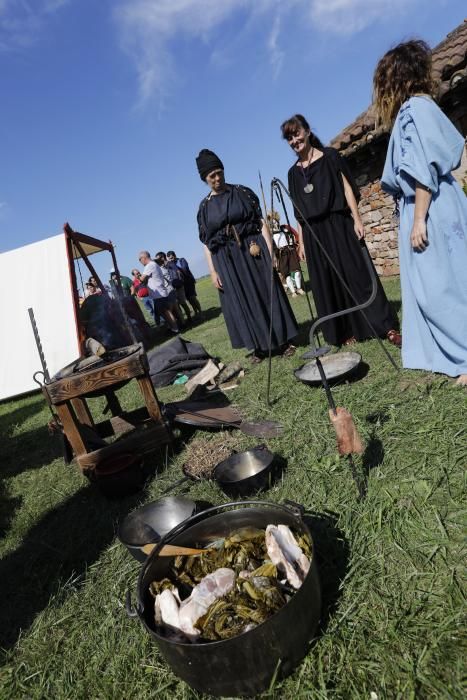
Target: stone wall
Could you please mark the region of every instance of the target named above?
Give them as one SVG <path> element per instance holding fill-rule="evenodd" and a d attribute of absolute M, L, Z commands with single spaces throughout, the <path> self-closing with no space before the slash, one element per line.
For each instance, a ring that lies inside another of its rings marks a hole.
<path fill-rule="evenodd" d="M 383 169 L 388 140 L 386 136 L 375 143 L 369 143 L 367 147 L 359 150 L 348 158 L 350 168 L 360 190 L 361 198 L 359 204 L 359 209 L 365 229 L 365 236 L 368 248 L 374 262 L 377 273 L 381 276 L 399 275 L 398 246 L 397 237 L 398 225 L 397 220 L 394 216 L 394 199 L 382 191 L 380 183 L 380 177 Z"/>
<path fill-rule="evenodd" d="M 381 276 L 397 275 L 399 271 L 397 233 L 397 222 L 393 216 L 394 208 L 393 198 L 382 191 L 379 179 L 361 187 L 361 197 L 359 208 L 365 228 L 367 245 L 374 262 L 377 273 Z"/>
<path fill-rule="evenodd" d="M 367 246 L 373 259 L 377 273 L 381 276 L 399 275 L 398 244 L 398 222 L 394 214 L 394 203 L 393 198 L 382 191 L 380 184 L 380 177 L 383 169 L 387 146 L 387 138 L 359 150 L 347 159 L 361 194 L 359 208 L 365 228 Z M 461 165 L 453 174 L 462 186 L 467 182 L 467 153 L 465 148 Z"/>

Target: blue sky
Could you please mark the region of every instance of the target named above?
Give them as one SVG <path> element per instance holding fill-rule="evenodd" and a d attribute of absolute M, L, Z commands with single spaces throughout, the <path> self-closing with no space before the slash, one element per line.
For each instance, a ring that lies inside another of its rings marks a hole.
<path fill-rule="evenodd" d="M 127 273 L 137 262 L 138 250 L 174 250 L 188 259 L 197 275 L 206 272 L 196 226 L 196 210 L 207 189 L 197 175 L 194 159 L 201 148 L 213 148 L 224 162 L 228 182 L 240 182 L 258 190 L 258 168 L 267 186 L 272 176 L 284 178 L 293 158 L 288 146 L 280 139 L 279 124 L 294 112 L 302 112 L 326 143 L 370 104 L 371 79 L 376 61 L 393 43 L 416 35 L 435 45 L 465 18 L 465 0 L 152 0 L 0 0 L 0 133 L 2 148 L 0 187 L 0 252 L 57 234 L 66 220 L 77 230 L 116 243 L 120 270 Z M 106 278 L 110 266 L 104 253 L 92 259 Z"/>

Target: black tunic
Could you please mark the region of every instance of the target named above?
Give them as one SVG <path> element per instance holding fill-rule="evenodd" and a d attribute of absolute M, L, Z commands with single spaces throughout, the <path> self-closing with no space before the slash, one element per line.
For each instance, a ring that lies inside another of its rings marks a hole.
<path fill-rule="evenodd" d="M 333 148 L 325 148 L 323 156 L 304 169 L 296 163 L 288 172 L 289 188 L 293 201 L 299 208 L 342 276 L 358 303 L 362 303 L 370 297 L 372 285 L 361 250 L 361 245 L 354 230 L 354 223 L 345 198 L 342 174 L 346 177 L 358 201 L 359 193 L 345 160 Z M 304 246 L 314 299 L 319 317 L 345 309 L 355 305 L 304 223 L 302 218 L 295 207 L 295 215 L 302 227 Z M 353 336 L 359 341 L 372 336 L 371 330 L 360 311 L 327 322 L 321 326 L 325 338 L 328 343 L 339 345 Z M 378 292 L 375 300 L 364 312 L 380 337 L 384 337 L 390 329 L 397 328 L 397 323 L 378 277 Z M 310 183 L 314 186 L 312 192 L 306 193 L 303 188 Z"/>
<path fill-rule="evenodd" d="M 227 185 L 225 191 L 217 195 L 210 195 L 201 202 L 198 213 L 199 238 L 210 250 L 214 267 L 222 283 L 222 290 L 219 294 L 222 310 L 233 349 L 244 347 L 250 350 L 267 351 L 269 342 L 270 304 L 270 277 L 271 259 L 267 245 L 261 233 L 262 215 L 258 198 L 250 189 L 239 185 Z M 272 347 L 279 348 L 295 336 L 298 331 L 294 316 L 281 284 L 274 272 Z M 254 257 L 250 254 L 249 245 L 256 242 L 261 250 L 260 257 Z"/>

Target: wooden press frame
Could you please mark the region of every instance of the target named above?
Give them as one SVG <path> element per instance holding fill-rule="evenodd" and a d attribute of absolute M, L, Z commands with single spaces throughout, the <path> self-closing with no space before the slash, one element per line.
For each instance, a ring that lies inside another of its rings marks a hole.
<path fill-rule="evenodd" d="M 84 354 L 84 329 L 79 317 L 79 308 L 78 281 L 76 275 L 75 264 L 75 260 L 82 259 L 93 277 L 96 279 L 103 294 L 108 296 L 106 289 L 92 263 L 89 259 L 89 255 L 99 252 L 105 251 L 109 252 L 112 258 L 113 267 L 117 277 L 117 284 L 121 291 L 121 280 L 113 244 L 110 240 L 106 242 L 73 230 L 67 221 L 63 227 L 65 237 L 69 275 L 73 298 L 73 307 L 76 331 L 81 355 Z M 85 249 L 88 246 L 93 248 L 92 252 L 87 253 Z"/>

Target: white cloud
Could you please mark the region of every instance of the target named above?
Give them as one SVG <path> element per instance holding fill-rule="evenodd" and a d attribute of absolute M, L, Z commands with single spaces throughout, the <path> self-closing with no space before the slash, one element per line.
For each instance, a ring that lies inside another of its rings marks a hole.
<path fill-rule="evenodd" d="M 269 36 L 267 45 L 270 52 L 270 59 L 273 69 L 274 77 L 277 77 L 281 70 L 285 55 L 284 51 L 279 47 L 279 39 L 281 27 L 281 16 L 278 11 L 274 18 L 273 26 Z"/>
<path fill-rule="evenodd" d="M 285 59 L 285 53 L 280 41 L 284 17 L 293 11 L 306 19 L 313 28 L 324 33 L 347 35 L 360 31 L 375 21 L 387 21 L 389 17 L 402 11 L 419 0 L 118 0 L 114 15 L 120 35 L 122 46 L 134 62 L 137 72 L 141 105 L 156 96 L 163 101 L 177 80 L 177 42 L 190 38 L 207 44 L 208 40 L 212 42 L 211 60 L 219 66 L 228 65 L 236 54 L 234 48 L 237 37 L 222 33 L 225 23 L 237 13 L 243 12 L 244 17 L 243 33 L 262 22 L 264 47 L 268 53 L 274 76 L 278 75 Z"/>
<path fill-rule="evenodd" d="M 310 0 L 309 15 L 316 28 L 324 32 L 346 35 L 350 35 L 359 32 L 376 21 L 385 21 L 390 17 L 403 11 L 419 0 Z"/>
<path fill-rule="evenodd" d="M 160 98 L 166 95 L 175 76 L 176 39 L 183 37 L 193 37 L 206 42 L 212 30 L 220 26 L 234 11 L 251 4 L 251 0 L 122 0 L 114 12 L 121 34 L 123 48 L 134 60 L 138 75 L 141 103 L 145 102 L 156 93 Z"/>
<path fill-rule="evenodd" d="M 34 43 L 42 31 L 47 18 L 64 7 L 72 0 L 0 0 L 0 50 L 7 50 L 27 47 Z"/>

